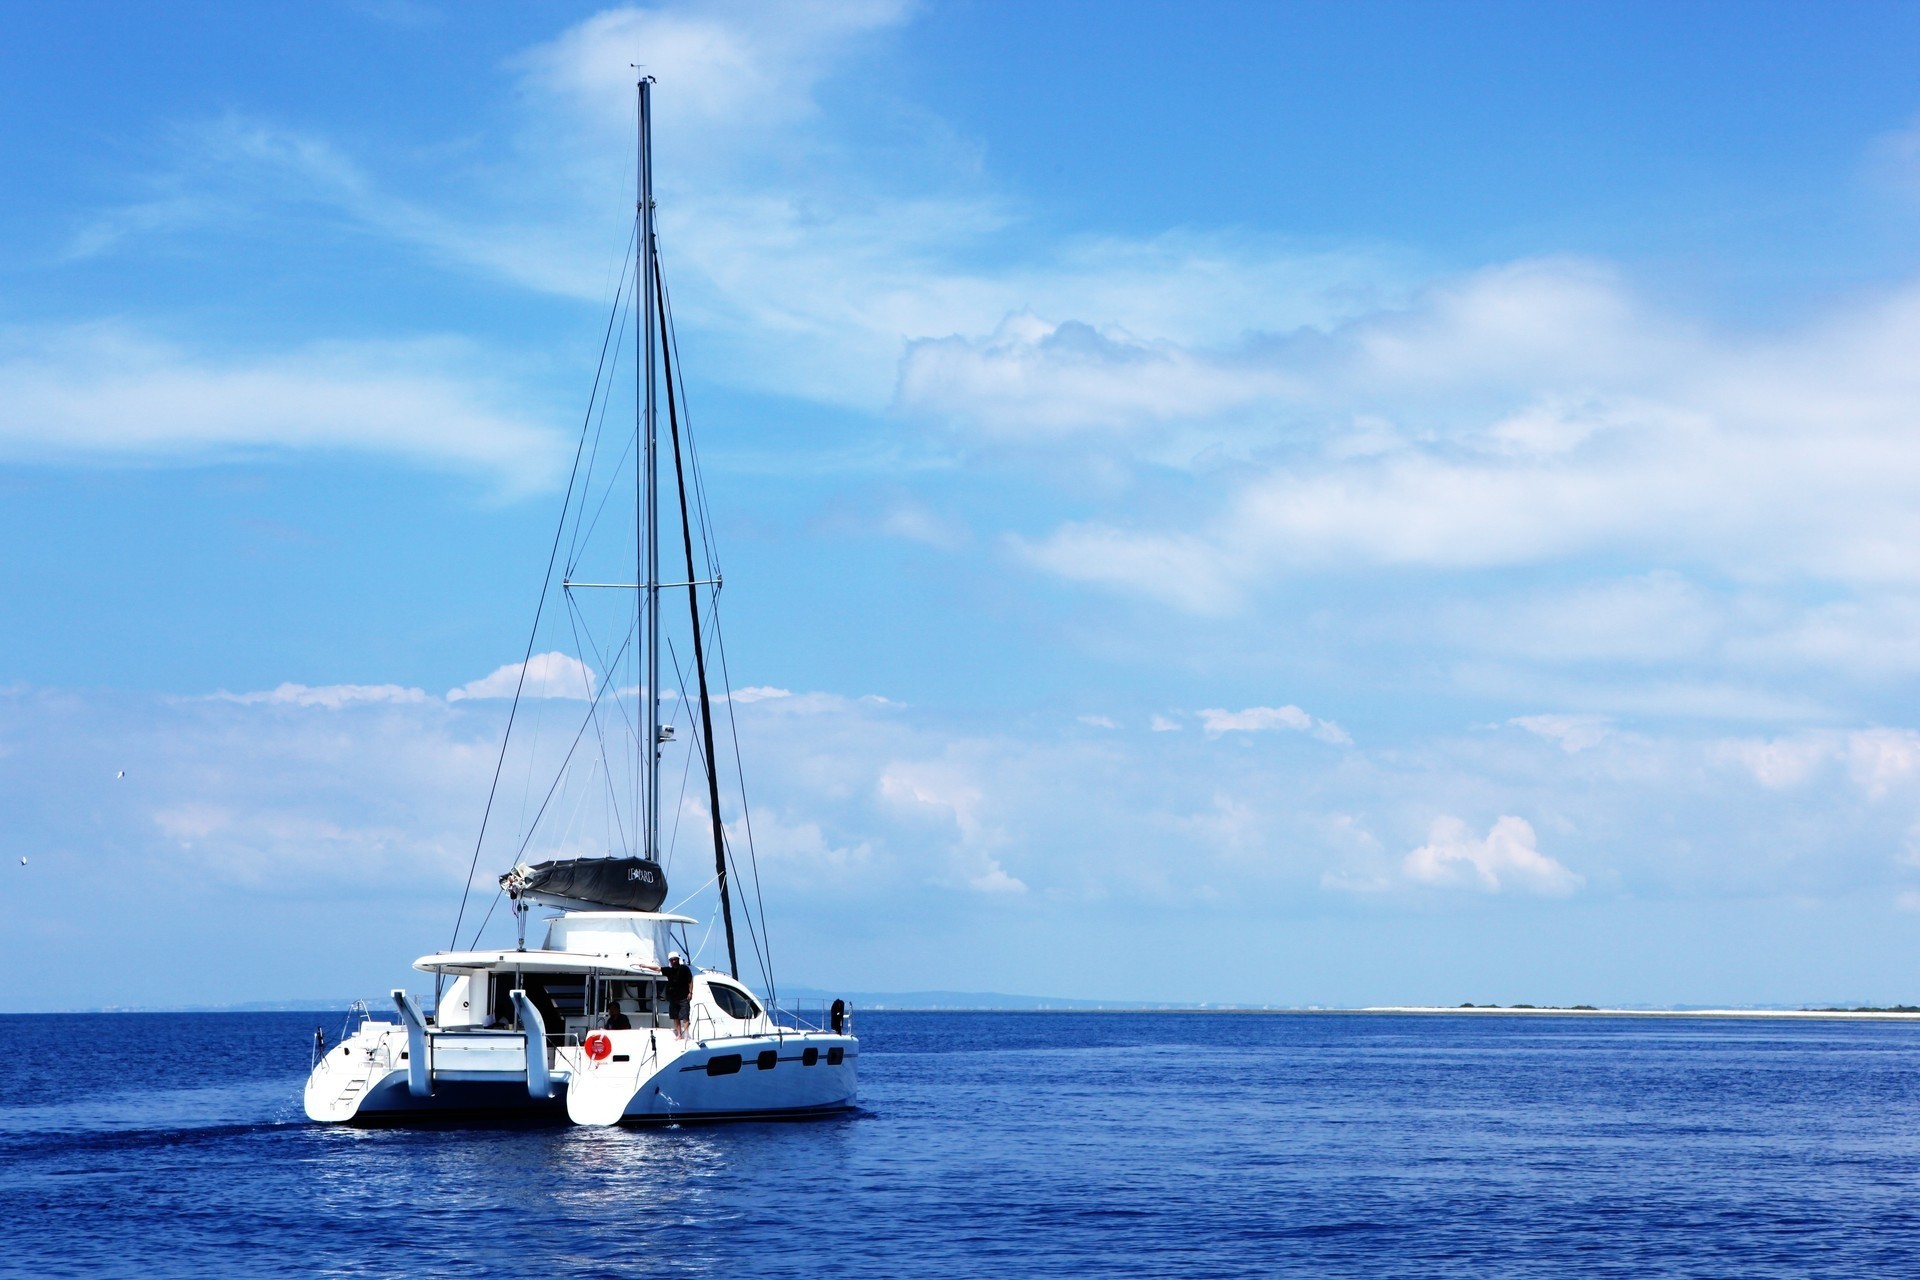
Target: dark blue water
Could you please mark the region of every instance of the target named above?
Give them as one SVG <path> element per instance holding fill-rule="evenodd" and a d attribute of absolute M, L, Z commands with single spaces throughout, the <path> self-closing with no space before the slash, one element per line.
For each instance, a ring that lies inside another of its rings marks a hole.
<path fill-rule="evenodd" d="M 43 1276 L 738 1276 L 1867 1277 L 1920 1275 L 1920 1024 L 1354 1015 L 872 1014 L 861 1015 L 863 1113 L 842 1120 L 658 1130 L 355 1131 L 307 1124 L 298 1105 L 313 1014 L 0 1016 L 0 1274 Z"/>

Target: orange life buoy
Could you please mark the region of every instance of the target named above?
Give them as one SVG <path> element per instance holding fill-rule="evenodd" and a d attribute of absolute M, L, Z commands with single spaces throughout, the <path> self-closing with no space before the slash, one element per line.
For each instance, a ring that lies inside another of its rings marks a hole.
<path fill-rule="evenodd" d="M 583 1042 L 583 1048 L 586 1054 L 591 1060 L 598 1062 L 608 1057 L 612 1051 L 612 1043 L 610 1037 L 603 1032 L 595 1031 L 587 1036 Z"/>

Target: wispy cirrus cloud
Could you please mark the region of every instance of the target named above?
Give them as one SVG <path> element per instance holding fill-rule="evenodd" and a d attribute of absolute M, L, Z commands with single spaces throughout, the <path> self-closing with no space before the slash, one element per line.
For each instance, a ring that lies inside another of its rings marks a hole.
<path fill-rule="evenodd" d="M 912 16 L 913 5 L 878 0 L 855 4 L 620 7 L 595 15 L 509 61 L 519 102 L 510 133 L 486 140 L 486 163 L 439 167 L 355 154 L 326 135 L 253 114 L 178 124 L 149 198 L 98 214 L 70 249 L 84 256 L 123 250 L 147 237 L 229 227 L 290 207 L 313 211 L 457 270 L 568 298 L 604 303 L 632 202 L 631 154 L 636 61 L 655 77 L 658 208 L 679 317 L 719 353 L 713 370 L 740 384 L 860 408 L 940 415 L 997 396 L 1011 432 L 1039 421 L 1073 429 L 1102 414 L 1170 413 L 1182 397 L 1212 406 L 1244 398 L 1216 361 L 1192 359 L 1187 349 L 1352 314 L 1368 300 L 1402 296 L 1405 275 L 1373 249 L 1302 249 L 1275 237 L 1236 231 L 1174 230 L 1131 238 L 1089 231 L 1008 255 L 1029 212 L 981 174 L 975 151 L 930 113 L 890 100 L 882 109 L 899 128 L 878 136 L 858 114 L 823 104 L 829 83 L 845 88 Z M 1141 380 L 1124 396 L 1095 367 L 1073 397 L 1057 384 L 1077 340 L 1185 370 L 1181 389 Z M 1098 319 L 1039 340 L 1053 367 L 1026 392 L 1005 386 L 1035 322 L 1020 319 L 1033 309 Z M 981 359 L 966 336 L 1000 327 L 1012 336 Z M 1250 364 L 1242 380 L 1265 384 L 1270 374 Z"/>
<path fill-rule="evenodd" d="M 196 462 L 309 451 L 353 451 L 482 475 L 512 492 L 549 485 L 562 458 L 557 435 L 516 402 L 517 396 L 481 370 L 474 352 L 460 342 L 320 343 L 275 354 L 213 358 L 119 325 L 91 325 L 55 331 L 14 329 L 0 334 L 0 455 L 14 461 L 95 463 L 128 458 Z"/>
<path fill-rule="evenodd" d="M 240 693 L 221 693 L 213 695 L 214 699 L 248 705 L 270 705 L 300 707 L 320 707 L 336 710 L 353 705 L 383 703 L 421 703 L 429 697 L 423 690 L 391 684 L 371 685 L 349 684 L 313 686 L 285 681 L 271 690 Z"/>

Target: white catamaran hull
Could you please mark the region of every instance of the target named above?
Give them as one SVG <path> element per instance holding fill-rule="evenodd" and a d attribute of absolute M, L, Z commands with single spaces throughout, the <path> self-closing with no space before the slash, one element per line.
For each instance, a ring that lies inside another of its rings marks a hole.
<path fill-rule="evenodd" d="M 597 1062 L 576 1047 L 559 1051 L 571 1077 L 565 1105 L 570 1120 L 585 1125 L 660 1123 L 693 1120 L 809 1115 L 851 1108 L 856 1094 L 857 1040 L 815 1031 L 676 1042 L 670 1034 L 657 1031 L 611 1031 L 611 1054 Z"/>
<path fill-rule="evenodd" d="M 480 1118 L 569 1120 L 582 1125 L 645 1124 L 818 1115 L 852 1108 L 856 1094 L 857 1039 L 825 1033 L 801 1032 L 682 1041 L 662 1030 L 607 1031 L 611 1051 L 597 1061 L 575 1044 L 551 1050 L 544 1081 L 528 1077 L 524 1039 L 515 1033 L 493 1033 L 490 1044 L 470 1033 L 429 1033 L 426 1092 L 415 1089 L 407 1031 L 398 1024 L 370 1021 L 316 1063 L 305 1090 L 305 1112 L 317 1122 L 369 1125 Z"/>

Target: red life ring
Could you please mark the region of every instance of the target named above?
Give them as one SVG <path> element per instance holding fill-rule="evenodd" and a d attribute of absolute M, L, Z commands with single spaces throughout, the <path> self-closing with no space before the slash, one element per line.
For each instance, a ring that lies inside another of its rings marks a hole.
<path fill-rule="evenodd" d="M 606 1059 L 612 1052 L 612 1042 L 610 1037 L 603 1032 L 595 1031 L 588 1035 L 583 1042 L 583 1048 L 588 1058 L 596 1062 Z"/>

